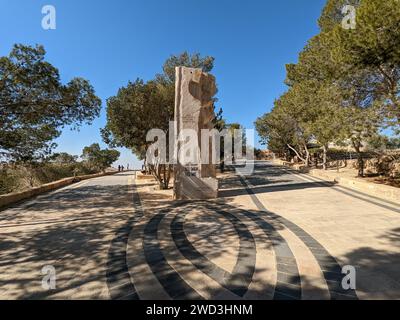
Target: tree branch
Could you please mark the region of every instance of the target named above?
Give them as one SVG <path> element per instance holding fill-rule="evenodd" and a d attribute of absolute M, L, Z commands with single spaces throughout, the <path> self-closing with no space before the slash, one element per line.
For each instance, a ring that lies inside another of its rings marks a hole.
<path fill-rule="evenodd" d="M 305 159 L 302 157 L 300 155 L 296 149 L 291 146 L 289 145 L 291 144 L 287 144 L 287 145 L 291 150 L 295 152 L 299 159 L 305 163 L 306 163 L 306 159 Z"/>

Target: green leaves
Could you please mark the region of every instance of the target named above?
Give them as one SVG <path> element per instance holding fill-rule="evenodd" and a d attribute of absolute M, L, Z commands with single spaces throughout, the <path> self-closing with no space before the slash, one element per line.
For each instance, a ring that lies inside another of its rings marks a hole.
<path fill-rule="evenodd" d="M 318 21 L 320 27 L 322 32 L 328 32 L 330 31 L 342 22 L 343 18 L 342 8 L 346 5 L 350 5 L 356 8 L 360 5 L 361 0 L 328 0 Z"/>
<path fill-rule="evenodd" d="M 84 148 L 82 152 L 82 159 L 88 163 L 92 168 L 99 170 L 104 170 L 112 165 L 111 164 L 118 160 L 120 153 L 119 151 L 110 149 L 101 149 L 99 144 L 95 143 L 91 145 Z"/>
<path fill-rule="evenodd" d="M 146 140 L 146 135 L 149 130 L 157 128 L 163 130 L 168 134 L 169 128 L 169 121 L 173 121 L 174 117 L 175 85 L 175 67 L 182 66 L 200 68 L 207 72 L 212 70 L 214 58 L 210 57 L 202 57 L 198 54 L 189 55 L 186 51 L 180 55 L 171 57 L 167 59 L 163 67 L 164 74 L 156 75 L 154 80 L 146 82 L 138 78 L 135 82 L 129 82 L 127 86 L 119 89 L 117 95 L 109 98 L 107 101 L 107 125 L 102 131 L 102 135 L 105 142 L 112 145 L 124 146 L 132 150 L 139 158 L 143 159 L 149 143 Z"/>
<path fill-rule="evenodd" d="M 399 99 L 400 91 L 400 6 L 398 0 L 363 0 L 357 10 L 356 19 L 356 30 L 345 30 L 336 25 L 332 32 L 332 40 L 335 45 L 335 50 L 332 51 L 332 55 L 335 60 L 348 66 L 347 73 L 348 77 L 355 73 L 363 73 L 365 80 L 360 86 L 363 90 L 371 93 L 370 98 L 375 102 L 379 102 L 382 116 L 384 116 L 384 121 L 393 125 L 393 120 L 396 120 L 393 127 L 398 127 L 400 122 L 400 103 Z"/>
<path fill-rule="evenodd" d="M 116 96 L 112 97 L 107 100 L 107 125 L 102 131 L 103 138 L 106 142 L 120 146 L 124 146 L 134 151 L 138 157 L 142 158 L 147 145 L 146 138 L 147 132 L 151 129 L 156 128 L 168 130 L 169 121 L 173 119 L 174 95 L 172 87 L 165 86 L 154 81 L 146 83 L 139 79 L 134 82 L 130 82 L 127 87 L 120 88 Z"/>
<path fill-rule="evenodd" d="M 337 54 L 351 63 L 361 68 L 369 67 L 373 66 L 378 67 L 385 64 L 392 64 L 393 66 L 400 63 L 400 6 L 398 0 L 363 0 L 357 10 L 356 19 L 356 29 L 351 31 L 336 26 L 334 30 L 336 45 L 339 50 Z"/>
<path fill-rule="evenodd" d="M 287 151 L 287 144 L 299 149 L 302 144 L 306 146 L 312 140 L 323 146 L 326 155 L 326 147 L 331 143 L 350 142 L 359 154 L 367 140 L 376 135 L 383 126 L 391 126 L 398 131 L 400 120 L 400 3 L 396 0 L 328 0 L 319 21 L 321 33 L 311 39 L 300 54 L 298 63 L 286 65 L 287 77 L 285 82 L 290 88 L 275 102 L 273 110 L 256 121 L 256 127 L 264 143 L 268 143 L 270 149 L 283 153 Z M 347 29 L 342 26 L 344 16 L 342 8 L 347 4 L 356 7 L 356 22 L 355 29 Z"/>
<path fill-rule="evenodd" d="M 209 56 L 203 57 L 198 53 L 195 53 L 191 55 L 186 51 L 181 54 L 177 56 L 173 55 L 169 57 L 166 61 L 163 66 L 163 75 L 159 75 L 162 77 L 175 84 L 175 67 L 180 66 L 196 68 L 201 68 L 205 72 L 209 72 L 213 69 L 214 63 L 214 58 Z"/>
<path fill-rule="evenodd" d="M 76 127 L 84 123 L 89 124 L 100 114 L 101 100 L 96 96 L 93 88 L 87 80 L 80 78 L 72 79 L 68 84 L 64 85 L 60 82 L 60 78 L 58 70 L 45 60 L 45 51 L 43 46 L 30 47 L 19 44 L 14 46 L 9 56 L 0 58 L 0 156 L 17 161 L 27 161 L 42 158 L 50 152 L 54 145 L 51 141 L 60 135 L 60 128 L 67 125 L 72 125 Z"/>

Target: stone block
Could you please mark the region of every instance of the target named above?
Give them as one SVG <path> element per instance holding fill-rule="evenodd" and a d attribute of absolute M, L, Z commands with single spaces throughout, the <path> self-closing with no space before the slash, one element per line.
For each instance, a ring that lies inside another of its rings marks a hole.
<path fill-rule="evenodd" d="M 214 104 L 213 97 L 216 92 L 215 78 L 199 69 L 183 67 L 176 67 L 175 120 L 175 133 L 178 138 L 177 146 L 178 154 L 178 158 L 174 170 L 174 199 L 205 199 L 216 198 L 218 193 L 218 182 L 216 178 L 216 169 L 211 160 L 213 149 L 212 140 L 208 145 L 208 161 L 204 161 L 201 155 L 206 150 L 202 150 L 201 131 L 203 129 L 212 130 L 214 127 L 213 122 L 214 116 Z M 196 136 L 189 142 L 192 153 L 190 159 L 186 160 L 184 155 L 180 154 L 185 152 L 183 146 L 186 143 L 183 138 L 190 129 Z"/>

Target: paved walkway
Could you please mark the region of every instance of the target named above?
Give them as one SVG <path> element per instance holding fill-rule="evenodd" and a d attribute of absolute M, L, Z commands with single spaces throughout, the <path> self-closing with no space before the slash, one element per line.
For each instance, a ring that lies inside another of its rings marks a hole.
<path fill-rule="evenodd" d="M 127 173 L 88 180 L 36 198 L 32 200 L 0 212 L 0 299 L 106 299 L 110 297 L 106 279 L 108 255 L 110 246 L 118 233 L 118 229 L 126 225 L 133 213 L 132 192 L 128 187 L 129 179 L 132 183 L 132 175 Z M 46 290 L 42 288 L 42 268 L 49 265 L 54 266 L 56 273 L 56 290 Z"/>
<path fill-rule="evenodd" d="M 133 176 L 126 173 L 92 180 L 66 188 L 7 210 L 0 212 L 0 298 L 23 298 L 170 299 L 363 299 L 400 298 L 400 205 L 374 198 L 317 180 L 265 162 L 258 162 L 253 176 L 241 179 L 233 172 L 226 173 L 221 179 L 220 199 L 213 201 L 171 201 L 171 191 L 156 191 L 153 183 L 139 180 L 133 183 Z M 357 290 L 345 291 L 341 285 L 343 265 L 353 265 L 356 269 Z M 53 265 L 57 273 L 56 290 L 43 290 L 41 268 L 45 265 Z"/>
<path fill-rule="evenodd" d="M 400 238 L 400 205 L 374 198 L 266 163 L 257 163 L 255 175 L 241 179 L 233 173 L 226 173 L 221 181 L 220 199 L 216 201 L 177 202 L 171 203 L 164 193 L 159 193 L 147 182 L 141 182 L 136 186 L 142 202 L 134 207 L 139 208 L 143 217 L 134 225 L 128 241 L 129 270 L 137 298 L 144 299 L 311 299 L 363 299 L 400 298 L 400 253 L 398 249 Z M 346 264 L 356 267 L 357 290 L 344 291 L 341 284 L 343 278 L 342 269 Z"/>

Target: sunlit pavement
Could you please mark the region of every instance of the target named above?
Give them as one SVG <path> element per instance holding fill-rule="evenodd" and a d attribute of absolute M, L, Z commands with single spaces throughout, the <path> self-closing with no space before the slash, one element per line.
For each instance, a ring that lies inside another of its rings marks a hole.
<path fill-rule="evenodd" d="M 171 191 L 156 191 L 152 182 L 144 180 L 135 180 L 133 174 L 125 173 L 91 180 L 63 189 L 0 212 L 0 298 L 17 299 L 212 299 L 367 299 L 400 298 L 400 206 L 320 181 L 264 162 L 257 162 L 253 176 L 239 178 L 232 170 L 221 177 L 219 200 L 212 201 L 171 201 Z M 342 286 L 342 266 L 354 266 L 356 273 L 356 290 L 345 290 Z M 56 288 L 48 290 L 43 284 L 42 266 L 54 266 L 56 273 Z"/>
<path fill-rule="evenodd" d="M 124 226 L 133 213 L 132 195 L 128 191 L 128 181 L 132 174 L 122 173 L 117 175 L 103 177 L 85 181 L 39 197 L 28 202 L 0 212 L 0 298 L 7 299 L 42 299 L 46 298 L 59 299 L 67 298 L 76 299 L 85 298 L 92 299 L 108 299 L 109 295 L 106 278 L 108 251 L 119 227 Z M 46 285 L 42 287 L 43 274 L 42 268 L 49 265 L 54 266 L 56 273 L 56 288 L 48 291 Z"/>

